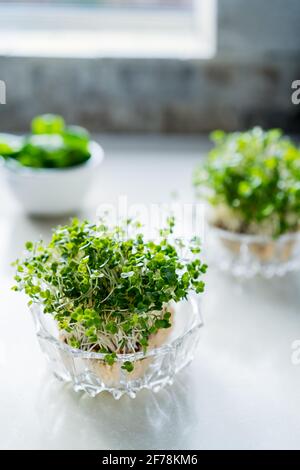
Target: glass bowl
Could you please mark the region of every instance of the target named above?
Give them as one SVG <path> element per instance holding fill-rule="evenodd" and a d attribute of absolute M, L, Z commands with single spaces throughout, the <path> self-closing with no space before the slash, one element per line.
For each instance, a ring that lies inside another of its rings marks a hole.
<path fill-rule="evenodd" d="M 208 262 L 216 266 L 221 270 L 231 272 L 234 276 L 252 277 L 258 274 L 270 278 L 277 275 L 281 276 L 290 271 L 300 269 L 300 233 L 298 232 L 284 235 L 276 239 L 270 237 L 240 234 L 228 231 L 209 225 L 206 238 L 208 251 Z"/>
<path fill-rule="evenodd" d="M 35 324 L 36 331 L 40 346 L 47 358 L 52 371 L 59 380 L 71 383 L 75 391 L 84 391 L 92 397 L 104 391 L 110 392 L 116 400 L 125 394 L 133 398 L 140 389 L 152 389 L 155 393 L 167 384 L 172 384 L 175 375 L 191 361 L 199 339 L 199 330 L 203 324 L 198 297 L 191 294 L 188 299 L 173 305 L 174 311 L 174 322 L 165 344 L 161 346 L 146 352 L 138 352 L 134 354 L 118 354 L 115 362 L 111 367 L 104 362 L 104 355 L 100 353 L 87 352 L 72 348 L 59 339 L 59 330 L 52 315 L 44 314 L 41 304 L 32 304 L 31 309 Z M 134 369 L 131 373 L 121 368 L 125 361 L 134 361 Z"/>

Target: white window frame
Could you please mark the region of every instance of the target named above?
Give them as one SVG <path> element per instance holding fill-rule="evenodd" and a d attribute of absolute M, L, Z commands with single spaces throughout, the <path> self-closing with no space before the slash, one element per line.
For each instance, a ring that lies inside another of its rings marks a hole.
<path fill-rule="evenodd" d="M 25 55 L 93 57 L 109 56 L 150 57 L 179 57 L 210 58 L 214 56 L 216 49 L 216 34 L 217 0 L 194 0 L 194 15 L 182 9 L 169 9 L 159 8 L 150 10 L 101 7 L 93 9 L 74 5 L 68 6 L 55 5 L 51 6 L 33 4 L 29 6 L 20 4 L 0 4 L 0 55 Z"/>

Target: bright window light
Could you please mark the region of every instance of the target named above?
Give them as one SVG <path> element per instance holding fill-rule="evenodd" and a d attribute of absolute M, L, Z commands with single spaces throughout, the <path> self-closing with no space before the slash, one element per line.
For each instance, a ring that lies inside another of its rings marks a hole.
<path fill-rule="evenodd" d="M 65 0 L 20 0 L 15 2 L 0 0 L 0 55 L 9 55 L 95 57 L 113 57 L 117 56 L 144 57 L 194 57 L 209 58 L 214 55 L 216 47 L 216 0 Z"/>

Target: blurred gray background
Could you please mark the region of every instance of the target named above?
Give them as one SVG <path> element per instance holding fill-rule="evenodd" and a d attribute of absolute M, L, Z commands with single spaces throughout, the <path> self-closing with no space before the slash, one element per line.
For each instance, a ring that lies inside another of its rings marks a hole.
<path fill-rule="evenodd" d="M 7 83 L 7 104 L 0 106 L 0 121 L 1 131 L 22 131 L 28 129 L 30 119 L 38 113 L 51 112 L 63 114 L 68 121 L 84 125 L 92 131 L 142 133 L 202 133 L 217 128 L 229 130 L 240 129 L 259 124 L 265 127 L 277 126 L 291 132 L 299 132 L 300 107 L 291 103 L 291 83 L 300 78 L 300 0 L 219 0 L 217 22 L 217 53 L 212 59 L 150 58 L 67 58 L 0 56 L 0 79 Z"/>

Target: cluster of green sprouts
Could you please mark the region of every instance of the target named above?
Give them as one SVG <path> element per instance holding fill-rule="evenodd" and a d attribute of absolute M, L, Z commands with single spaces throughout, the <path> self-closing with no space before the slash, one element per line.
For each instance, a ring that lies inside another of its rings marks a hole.
<path fill-rule="evenodd" d="M 200 165 L 194 175 L 194 183 L 200 194 L 205 196 L 212 205 L 224 204 L 231 209 L 242 222 L 241 231 L 246 232 L 250 224 L 264 224 L 272 221 L 273 232 L 272 236 L 277 237 L 287 232 L 299 230 L 300 226 L 300 150 L 287 137 L 283 136 L 281 131 L 276 129 L 265 131 L 257 127 L 247 132 L 226 133 L 218 130 L 211 135 L 215 144 L 205 163 Z"/>
<path fill-rule="evenodd" d="M 187 248 L 191 255 L 187 260 L 183 261 L 180 255 L 183 246 L 182 241 L 173 239 L 174 218 L 169 218 L 166 229 L 161 230 L 158 241 L 146 241 L 140 231 L 140 224 L 130 220 L 119 226 L 110 229 L 103 219 L 97 224 L 92 224 L 86 221 L 82 222 L 75 219 L 69 225 L 57 227 L 49 244 L 26 242 L 27 254 L 25 259 L 15 261 L 17 273 L 15 290 L 24 291 L 31 298 L 30 302 L 42 303 L 44 312 L 53 315 L 59 327 L 63 340 L 73 348 L 86 351 L 103 353 L 106 361 L 110 366 L 114 363 L 117 354 L 128 354 L 147 349 L 149 338 L 160 330 L 171 326 L 170 303 L 179 301 L 186 298 L 191 289 L 199 293 L 205 288 L 201 278 L 206 268 L 197 255 L 200 251 L 200 241 L 195 238 L 189 242 Z M 133 368 L 132 363 L 128 361 L 122 366 L 130 372 Z"/>
<path fill-rule="evenodd" d="M 34 117 L 31 124 L 31 133 L 25 136 L 21 136 L 6 134 L 0 134 L 0 156 L 9 164 L 15 164 L 32 168 L 65 168 L 79 165 L 87 161 L 90 157 L 90 137 L 88 131 L 82 127 L 66 125 L 65 121 L 61 116 L 49 114 Z"/>

